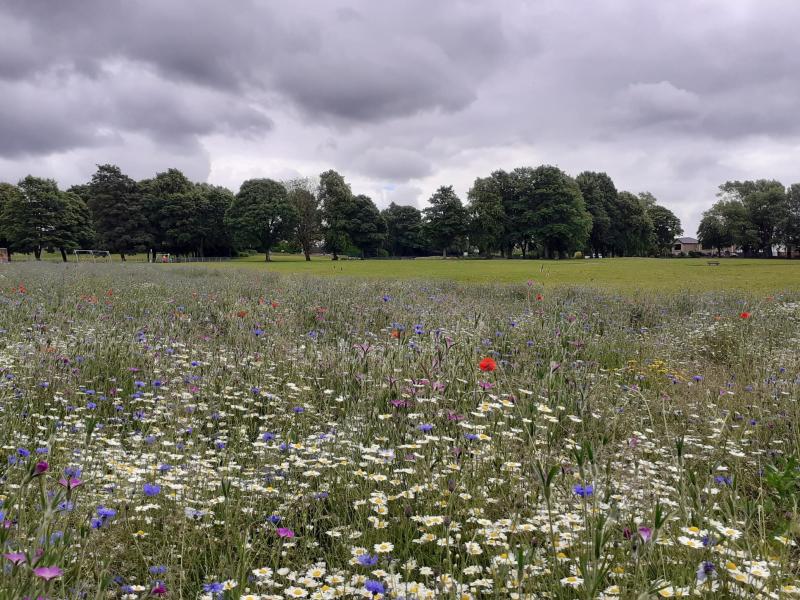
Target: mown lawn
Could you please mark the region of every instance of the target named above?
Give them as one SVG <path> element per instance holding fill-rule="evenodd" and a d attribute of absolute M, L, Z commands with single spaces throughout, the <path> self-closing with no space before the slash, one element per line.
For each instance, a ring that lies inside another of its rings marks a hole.
<path fill-rule="evenodd" d="M 428 258 L 409 260 L 342 260 L 334 262 L 325 256 L 315 256 L 307 263 L 301 255 L 274 254 L 269 264 L 259 255 L 222 262 L 202 264 L 212 269 L 243 269 L 285 274 L 297 274 L 317 276 L 341 276 L 374 279 L 409 279 L 479 283 L 525 283 L 529 281 L 549 287 L 562 285 L 595 287 L 626 292 L 645 291 L 701 292 L 731 290 L 770 294 L 800 289 L 800 261 L 779 259 L 719 259 L 719 266 L 709 266 L 709 259 L 671 259 L 629 258 L 549 261 L 537 260 L 475 260 Z M 133 255 L 127 259 L 130 267 L 146 262 L 145 255 Z M 153 268 L 185 268 L 198 263 L 153 265 Z M 45 262 L 60 262 L 60 255 L 44 255 Z M 15 255 L 15 262 L 33 262 L 26 257 Z M 111 262 L 119 263 L 119 255 L 114 255 Z M 91 264 L 87 258 L 81 265 Z"/>
<path fill-rule="evenodd" d="M 453 260 L 430 259 L 406 260 L 352 260 L 333 262 L 327 258 L 316 257 L 309 263 L 296 256 L 275 256 L 271 263 L 267 263 L 259 256 L 213 266 L 220 268 L 231 268 L 234 264 L 249 268 L 282 273 L 297 273 L 326 276 L 346 276 L 385 279 L 422 279 L 488 283 L 517 283 L 529 280 L 548 286 L 563 284 L 570 285 L 582 285 L 629 291 L 636 290 L 710 291 L 730 289 L 757 292 L 777 292 L 783 290 L 800 288 L 800 261 L 744 259 L 722 259 L 719 266 L 708 266 L 708 259 L 656 259 L 640 258 L 550 261 L 516 260 Z"/>

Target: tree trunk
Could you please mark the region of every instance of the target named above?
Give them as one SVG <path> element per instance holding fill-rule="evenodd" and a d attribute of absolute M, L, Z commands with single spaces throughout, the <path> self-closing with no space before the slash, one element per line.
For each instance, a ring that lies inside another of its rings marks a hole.
<path fill-rule="evenodd" d="M 41 260 L 41 249 L 42 248 L 38 247 L 34 249 L 34 255 L 36 260 L 39 261 Z"/>
<path fill-rule="evenodd" d="M 126 261 L 126 257 L 124 252 L 120 252 L 121 261 L 124 262 Z"/>
<path fill-rule="evenodd" d="M 68 262 L 67 260 L 67 256 L 66 252 L 64 248 L 60 248 L 60 252 L 62 257 L 63 262 Z"/>
<path fill-rule="evenodd" d="M 333 261 L 337 261 L 339 260 L 338 253 L 335 251 L 333 251 L 332 254 L 332 259 Z"/>
<path fill-rule="evenodd" d="M 442 256 L 445 260 L 447 257 L 447 251 L 445 247 L 443 250 Z"/>
<path fill-rule="evenodd" d="M 308 247 L 304 247 L 303 251 L 304 251 L 305 260 L 308 261 L 312 260 L 311 259 L 310 255 L 310 251 Z"/>
<path fill-rule="evenodd" d="M 270 250 L 268 247 L 265 252 L 265 262 L 271 262 L 270 251 Z"/>

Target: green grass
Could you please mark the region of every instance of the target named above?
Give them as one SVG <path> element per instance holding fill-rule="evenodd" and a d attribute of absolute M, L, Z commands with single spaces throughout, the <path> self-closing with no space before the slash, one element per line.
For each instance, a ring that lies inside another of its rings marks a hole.
<path fill-rule="evenodd" d="M 709 259 L 674 259 L 624 258 L 593 260 L 474 260 L 427 258 L 412 260 L 342 260 L 334 262 L 329 257 L 315 256 L 309 263 L 300 255 L 275 254 L 269 264 L 259 255 L 217 263 L 203 263 L 211 269 L 243 269 L 282 274 L 299 274 L 312 276 L 441 281 L 451 281 L 471 283 L 525 283 L 529 280 L 547 287 L 563 285 L 594 287 L 616 291 L 699 292 L 733 290 L 762 294 L 769 294 L 800 289 L 800 260 L 719 259 L 719 266 L 708 266 Z M 127 259 L 130 264 L 146 262 L 145 255 L 132 255 Z M 60 255 L 44 255 L 45 262 L 60 262 Z M 186 268 L 197 263 L 168 265 L 168 268 Z M 111 262 L 119 262 L 119 256 L 115 255 Z M 15 262 L 25 258 L 16 256 Z"/>
<path fill-rule="evenodd" d="M 546 286 L 563 285 L 582 285 L 631 291 L 639 289 L 661 291 L 673 290 L 714 291 L 729 289 L 761 293 L 800 288 L 800 261 L 744 259 L 722 259 L 719 266 L 708 266 L 708 259 L 659 259 L 639 258 L 549 261 L 531 260 L 443 260 L 439 259 L 343 261 L 334 262 L 326 258 L 315 257 L 310 263 L 297 256 L 275 256 L 271 263 L 266 263 L 260 255 L 228 263 L 214 264 L 214 268 L 230 268 L 234 264 L 249 268 L 279 273 L 298 273 L 320 276 L 343 276 L 383 279 L 414 279 L 447 280 L 475 283 L 522 283 L 531 280 Z"/>

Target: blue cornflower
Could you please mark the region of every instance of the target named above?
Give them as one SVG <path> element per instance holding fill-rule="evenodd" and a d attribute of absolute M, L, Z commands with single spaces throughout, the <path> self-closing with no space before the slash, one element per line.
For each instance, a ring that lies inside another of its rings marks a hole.
<path fill-rule="evenodd" d="M 215 594 L 220 594 L 224 591 L 223 584 L 218 582 L 212 582 L 203 585 L 203 590 L 207 593 Z"/>
<path fill-rule="evenodd" d="M 590 484 L 585 485 L 577 484 L 573 487 L 573 492 L 577 495 L 583 498 L 590 497 L 593 493 L 593 486 Z"/>
<path fill-rule="evenodd" d="M 161 491 L 161 487 L 157 484 L 145 483 L 143 487 L 143 491 L 146 496 L 150 497 L 158 495 Z"/>
<path fill-rule="evenodd" d="M 434 425 L 426 423 L 422 424 L 420 424 L 417 428 L 419 431 L 426 432 L 426 433 L 431 431 L 434 427 Z"/>
<path fill-rule="evenodd" d="M 166 566 L 162 565 L 155 565 L 148 568 L 150 574 L 155 575 L 162 575 L 166 573 L 168 569 Z"/>
<path fill-rule="evenodd" d="M 20 457 L 25 458 L 29 457 L 30 455 L 30 451 L 24 448 L 17 448 L 17 453 Z"/>
<path fill-rule="evenodd" d="M 414 333 L 418 335 L 422 335 L 425 332 L 424 328 L 422 324 L 416 324 L 414 327 Z"/>
<path fill-rule="evenodd" d="M 117 510 L 100 505 L 96 510 L 97 514 L 101 519 L 105 520 L 113 518 L 117 515 Z"/>
<path fill-rule="evenodd" d="M 268 432 L 266 432 L 261 435 L 262 440 L 266 442 L 274 440 L 276 436 L 274 433 Z"/>
<path fill-rule="evenodd" d="M 356 558 L 361 566 L 370 567 L 376 565 L 379 559 L 377 555 L 371 555 L 367 553 L 359 556 Z"/>
<path fill-rule="evenodd" d="M 364 585 L 366 590 L 370 592 L 374 595 L 385 594 L 385 589 L 384 585 L 380 582 L 375 580 L 367 580 Z"/>

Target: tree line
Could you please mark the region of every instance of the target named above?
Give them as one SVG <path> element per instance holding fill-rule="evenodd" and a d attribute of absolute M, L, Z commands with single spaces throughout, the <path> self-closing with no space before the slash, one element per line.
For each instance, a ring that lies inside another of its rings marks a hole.
<path fill-rule="evenodd" d="M 89 182 L 61 191 L 54 180 L 28 176 L 15 185 L 0 182 L 0 245 L 12 252 L 33 253 L 38 260 L 45 250 L 60 251 L 64 261 L 72 250 L 98 248 L 125 256 L 149 251 L 194 256 L 227 256 L 250 251 L 263 252 L 267 261 L 274 249 L 304 252 L 307 261 L 320 245 L 336 259 L 343 255 L 366 257 L 477 253 L 487 258 L 495 255 L 551 258 L 572 257 L 576 252 L 607 256 L 665 255 L 682 230 L 679 219 L 650 194 L 618 191 L 608 174 L 587 171 L 573 178 L 554 166 L 524 167 L 507 172 L 500 170 L 476 179 L 463 203 L 451 186 L 442 186 L 432 195 L 425 210 L 393 204 L 381 211 L 367 195 L 355 194 L 342 175 L 331 169 L 314 178 L 280 182 L 267 178 L 247 179 L 236 194 L 223 187 L 193 182 L 175 168 L 141 181 L 134 180 L 114 165 L 100 165 Z"/>
<path fill-rule="evenodd" d="M 753 181 L 729 181 L 719 186 L 718 201 L 704 213 L 698 229 L 698 239 L 706 247 L 714 249 L 721 255 L 723 248 L 735 246 L 746 256 L 758 256 L 773 257 L 773 246 L 784 246 L 786 257 L 791 257 L 793 249 L 800 248 L 800 183 L 784 187 L 780 181 L 761 179 Z"/>

